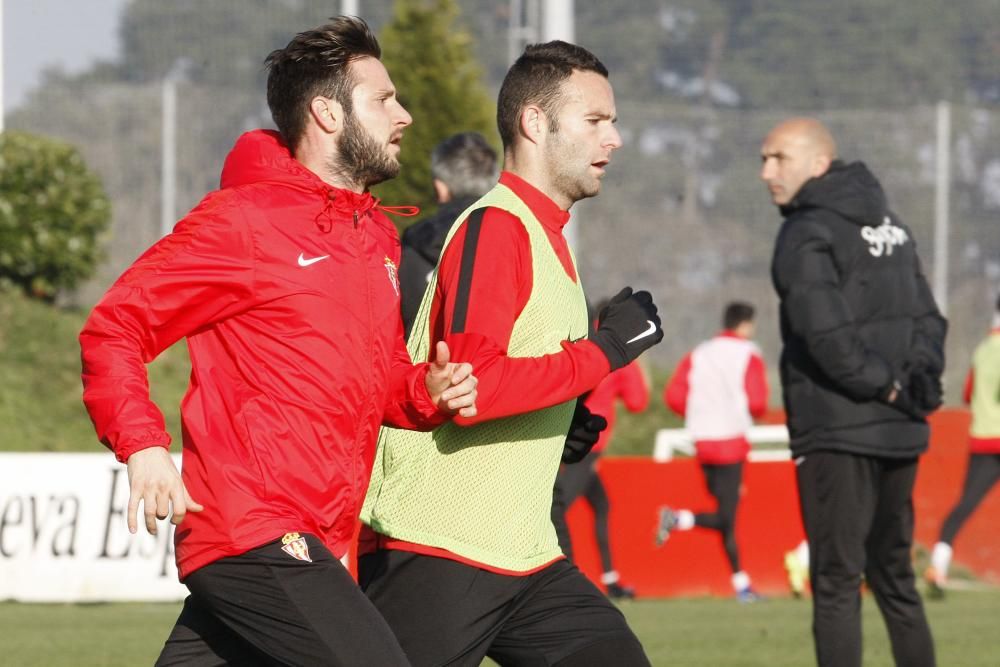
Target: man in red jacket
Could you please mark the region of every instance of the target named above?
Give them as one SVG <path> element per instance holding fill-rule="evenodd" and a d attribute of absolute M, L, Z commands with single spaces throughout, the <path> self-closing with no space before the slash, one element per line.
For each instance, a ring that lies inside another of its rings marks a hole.
<path fill-rule="evenodd" d="M 475 416 L 476 381 L 468 364 L 450 364 L 448 346 L 439 343 L 434 361 L 413 366 L 402 342 L 397 269 L 400 253 L 397 235 L 367 188 L 397 175 L 400 139 L 412 119 L 397 99 L 374 36 L 361 20 L 343 17 L 301 34 L 268 57 L 268 103 L 280 133 L 257 131 L 242 136 L 225 162 L 220 190 L 212 193 L 123 274 L 94 309 L 81 334 L 84 399 L 100 438 L 129 469 L 128 527 L 135 533 L 140 500 L 149 533 L 172 511 L 179 573 L 191 593 L 157 664 L 408 664 L 393 634 L 338 561 L 347 551 L 371 470 L 376 434 L 381 424 L 428 430 L 457 414 Z M 150 400 L 145 364 L 183 337 L 187 339 L 192 365 L 191 383 L 183 404 L 183 475 L 179 475 L 168 454 L 169 439 L 161 413 Z"/>
<path fill-rule="evenodd" d="M 665 402 L 672 411 L 685 417 L 685 426 L 695 440 L 696 455 L 704 475 L 709 492 L 717 501 L 717 511 L 694 514 L 686 509 L 675 511 L 668 507 L 661 508 L 656 544 L 663 545 L 672 530 L 691 530 L 694 526 L 719 531 L 732 574 L 731 581 L 740 602 L 753 602 L 759 598 L 751 587 L 750 577 L 741 567 L 735 535 L 735 522 L 742 479 L 742 466 L 750 450 L 746 435 L 754 417 L 761 416 L 767 410 L 768 390 L 765 368 L 759 349 L 751 340 L 754 330 L 754 307 L 748 303 L 734 302 L 727 305 L 723 317 L 723 331 L 713 338 L 702 343 L 682 359 L 665 391 Z"/>

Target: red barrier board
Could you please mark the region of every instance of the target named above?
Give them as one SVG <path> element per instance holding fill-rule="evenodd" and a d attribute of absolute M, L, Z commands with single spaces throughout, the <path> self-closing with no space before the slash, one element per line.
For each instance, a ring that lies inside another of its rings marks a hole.
<path fill-rule="evenodd" d="M 699 511 L 712 509 L 715 504 L 705 488 L 699 465 L 691 458 L 658 463 L 643 457 L 605 457 L 599 469 L 611 502 L 609 533 L 614 564 L 626 584 L 634 586 L 639 597 L 718 595 L 731 596 L 730 574 L 718 533 L 701 529 L 674 533 L 662 549 L 655 546 L 657 511 L 662 504 Z M 743 493 L 737 521 L 737 535 L 743 567 L 751 576 L 755 589 L 765 594 L 784 595 L 789 592 L 783 561 L 785 552 L 797 546 L 804 536 L 792 461 L 747 463 L 744 469 Z M 970 416 L 965 409 L 940 410 L 931 417 L 931 447 L 920 463 L 914 496 L 916 519 L 915 542 L 928 550 L 936 541 L 940 526 L 960 495 L 967 461 L 967 432 Z M 1000 515 L 1000 493 L 994 488 L 965 525 L 955 541 L 954 566 L 965 567 L 985 581 L 1000 584 L 1000 533 L 995 526 Z M 568 517 L 577 565 L 597 584 L 601 573 L 590 508 L 581 499 L 571 507 Z M 355 572 L 352 549 L 351 570 Z"/>
<path fill-rule="evenodd" d="M 600 461 L 600 473 L 607 487 L 611 505 L 609 533 L 614 564 L 624 583 L 634 586 L 639 596 L 733 595 L 729 571 L 718 532 L 700 529 L 673 533 L 669 541 L 659 550 L 654 543 L 658 507 L 663 504 L 697 511 L 715 507 L 696 462 L 690 458 L 658 464 L 642 457 L 609 458 Z M 745 465 L 743 493 L 736 525 L 743 568 L 750 574 L 755 588 L 766 594 L 788 594 L 788 586 L 783 564 L 784 553 L 797 545 L 804 535 L 800 517 L 793 462 L 753 462 Z M 929 549 L 937 538 L 941 523 L 959 497 L 967 458 L 968 411 L 943 409 L 931 417 L 932 434 L 930 450 L 921 460 L 915 491 L 916 542 Z M 985 580 L 1000 584 L 1000 535 L 995 527 L 1000 511 L 1000 494 L 993 490 L 956 539 L 954 561 Z M 590 509 L 583 500 L 576 502 L 568 515 L 578 566 L 597 583 L 600 571 Z"/>

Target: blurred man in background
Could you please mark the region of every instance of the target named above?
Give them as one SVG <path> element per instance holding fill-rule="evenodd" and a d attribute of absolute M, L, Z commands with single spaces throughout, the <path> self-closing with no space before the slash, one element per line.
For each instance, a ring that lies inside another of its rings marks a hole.
<path fill-rule="evenodd" d="M 314 665 L 408 665 L 394 635 L 340 562 L 352 539 L 380 424 L 431 429 L 458 413 L 474 417 L 475 381 L 467 364 L 450 364 L 447 345 L 440 341 L 432 362 L 412 365 L 402 341 L 396 273 L 399 245 L 395 228 L 378 209 L 368 187 L 397 175 L 401 136 L 412 119 L 397 99 L 375 37 L 360 19 L 341 17 L 297 37 L 268 57 L 268 104 L 280 133 L 259 130 L 242 135 L 225 161 L 221 190 L 212 193 L 120 277 L 94 309 L 82 331 L 84 400 L 100 438 L 129 469 L 128 527 L 135 533 L 137 506 L 141 500 L 149 533 L 172 512 L 179 576 L 191 592 L 156 664 L 160 665 L 279 664 Z M 182 406 L 184 432 L 182 476 L 172 462 L 162 414 L 150 399 L 145 364 L 186 336 L 191 358 L 191 384 Z"/>
<path fill-rule="evenodd" d="M 731 584 L 740 602 L 755 602 L 760 598 L 752 588 L 749 575 L 742 569 L 735 534 L 735 525 L 742 484 L 742 469 L 750 450 L 747 434 L 755 418 L 766 413 L 769 394 L 764 363 L 760 350 L 753 341 L 755 308 L 748 303 L 732 302 L 724 309 L 721 333 L 697 346 L 681 360 L 665 390 L 664 399 L 668 408 L 685 418 L 685 426 L 694 440 L 696 455 L 710 493 L 717 501 L 716 511 L 695 514 L 689 509 L 660 508 L 656 545 L 663 546 L 673 529 L 684 531 L 699 527 L 719 532 L 731 571 Z"/>
<path fill-rule="evenodd" d="M 929 433 L 925 416 L 940 405 L 946 322 L 938 311 L 921 268 L 910 229 L 890 211 L 880 184 L 863 163 L 841 163 L 833 137 L 819 121 L 794 117 L 775 126 L 762 143 L 760 176 L 784 219 L 776 241 L 772 264 L 772 280 L 780 300 L 780 325 L 783 344 L 780 369 L 804 525 L 810 548 L 810 577 L 813 593 L 813 633 L 820 666 L 853 667 L 861 664 L 860 586 L 863 575 L 885 618 L 897 666 L 929 667 L 935 664 L 933 640 L 915 584 L 911 558 L 913 515 L 912 495 L 919 455 L 927 450 Z"/>
<path fill-rule="evenodd" d="M 404 336 L 408 337 L 427 286 L 439 259 L 446 235 L 458 216 L 496 183 L 498 175 L 496 153 L 483 136 L 475 132 L 466 132 L 453 135 L 442 141 L 433 150 L 431 156 L 431 169 L 432 183 L 439 207 L 434 214 L 421 220 L 404 231 L 402 238 L 402 256 L 399 273 Z"/>
<path fill-rule="evenodd" d="M 991 332 L 976 348 L 972 358 L 972 364 L 966 379 L 963 398 L 970 405 L 972 418 L 969 431 L 969 453 L 966 474 L 961 497 L 943 524 L 939 538 L 932 551 L 931 564 L 925 576 L 933 594 L 939 597 L 943 595 L 943 588 L 946 583 L 953 550 L 952 545 L 956 536 L 965 522 L 1000 478 L 1000 295 L 998 295 L 994 313 Z"/>
<path fill-rule="evenodd" d="M 619 400 L 629 412 L 637 413 L 646 409 L 650 395 L 650 384 L 646 372 L 637 360 L 613 372 L 585 397 L 584 405 L 591 414 L 604 420 L 603 428 L 593 428 L 581 435 L 593 434 L 593 441 L 579 445 L 572 439 L 564 449 L 561 468 L 557 476 L 554 492 L 552 519 L 556 529 L 560 546 L 568 559 L 573 560 L 573 546 L 565 515 L 574 502 L 582 496 L 593 510 L 594 528 L 602 569 L 601 581 L 609 597 L 614 599 L 635 597 L 634 589 L 622 582 L 619 572 L 614 568 L 611 552 L 609 526 L 610 502 L 603 482 L 598 472 L 599 460 L 611 439 L 616 417 L 616 408 Z M 597 305 L 597 311 L 602 311 L 609 301 L 603 300 Z"/>

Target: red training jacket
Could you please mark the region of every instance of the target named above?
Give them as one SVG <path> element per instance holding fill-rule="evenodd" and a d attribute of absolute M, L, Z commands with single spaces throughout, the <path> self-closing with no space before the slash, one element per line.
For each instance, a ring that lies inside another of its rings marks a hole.
<path fill-rule="evenodd" d="M 206 509 L 188 514 L 174 535 L 180 578 L 219 558 L 240 554 L 291 532 L 314 533 L 338 558 L 346 552 L 369 478 L 377 431 L 382 422 L 405 428 L 432 428 L 447 419 L 431 402 L 424 384 L 427 365 L 413 366 L 403 344 L 396 267 L 401 253 L 397 233 L 369 193 L 358 194 L 330 186 L 293 158 L 276 133 L 258 130 L 241 136 L 225 162 L 221 189 L 210 194 L 120 277 L 94 309 L 80 335 L 85 403 L 101 440 L 124 462 L 134 452 L 150 446 L 170 446 L 162 415 L 150 399 L 145 365 L 175 342 L 186 336 L 192 365 L 191 383 L 181 406 L 184 427 L 182 477 L 192 497 Z"/>

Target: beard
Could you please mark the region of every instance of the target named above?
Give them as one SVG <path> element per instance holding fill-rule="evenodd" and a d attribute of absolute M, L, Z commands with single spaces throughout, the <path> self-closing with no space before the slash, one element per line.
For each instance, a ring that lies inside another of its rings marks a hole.
<path fill-rule="evenodd" d="M 580 155 L 580 151 L 557 132 L 549 135 L 549 143 L 545 159 L 547 171 L 551 174 L 553 186 L 572 202 L 595 196 L 600 192 L 600 180 L 594 177 L 589 171 L 591 163 L 583 163 L 584 158 Z"/>
<path fill-rule="evenodd" d="M 331 170 L 346 180 L 361 185 L 366 188 L 393 178 L 398 175 L 400 168 L 399 161 L 389 153 L 388 147 L 379 143 L 357 120 L 353 113 L 346 116 L 343 133 L 338 143 L 338 154 L 331 158 Z"/>

